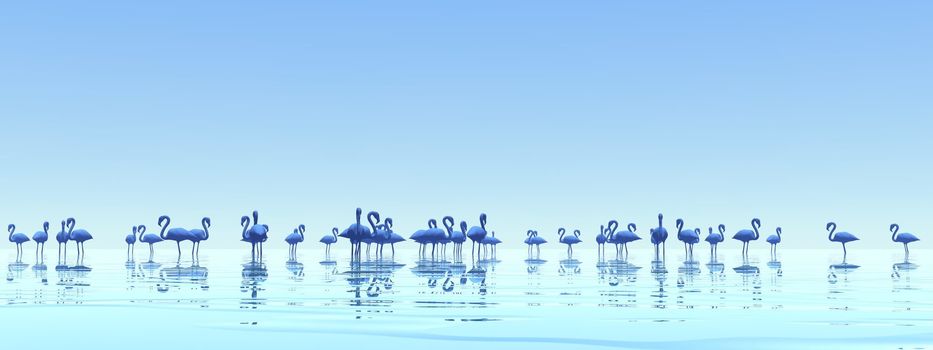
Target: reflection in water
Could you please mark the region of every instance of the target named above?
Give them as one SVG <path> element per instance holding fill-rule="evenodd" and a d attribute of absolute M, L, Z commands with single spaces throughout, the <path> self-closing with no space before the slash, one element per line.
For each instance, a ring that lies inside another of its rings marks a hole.
<path fill-rule="evenodd" d="M 559 262 L 559 267 L 558 271 L 559 275 L 563 276 L 568 275 L 573 275 L 580 274 L 582 270 L 581 269 L 582 261 L 575 259 L 565 259 L 560 261 Z"/>
<path fill-rule="evenodd" d="M 544 265 L 548 260 L 536 259 L 526 259 L 525 262 L 526 266 L 526 270 L 528 274 L 540 274 L 540 267 Z"/>
<path fill-rule="evenodd" d="M 245 292 L 250 294 L 249 299 L 241 299 L 241 307 L 246 307 L 255 308 L 259 305 L 264 305 L 264 299 L 257 298 L 259 293 L 262 289 L 262 283 L 266 281 L 269 276 L 268 271 L 264 263 L 251 261 L 242 265 L 241 276 L 242 274 L 241 291 Z"/>
<path fill-rule="evenodd" d="M 18 308 L 44 303 L 84 304 L 80 309 L 98 313 L 100 307 L 138 305 L 162 317 L 165 311 L 200 320 L 202 324 L 221 324 L 232 319 L 255 321 L 271 320 L 262 329 L 292 321 L 296 329 L 333 321 L 332 328 L 364 329 L 361 324 L 345 323 L 359 317 L 373 319 L 375 324 L 416 326 L 420 332 L 431 332 L 429 323 L 502 320 L 517 324 L 531 319 L 579 324 L 581 333 L 596 326 L 597 332 L 574 334 L 585 340 L 615 337 L 619 326 L 631 330 L 631 335 L 646 332 L 652 322 L 669 322 L 691 337 L 701 337 L 708 327 L 701 320 L 729 328 L 747 320 L 772 325 L 795 324 L 833 332 L 825 325 L 842 320 L 885 325 L 888 331 L 910 326 L 929 325 L 930 304 L 925 301 L 929 279 L 919 266 L 927 255 L 914 253 L 919 260 L 904 261 L 866 256 L 858 273 L 826 266 L 835 255 L 809 252 L 784 254 L 794 258 L 784 261 L 768 260 L 763 251 L 748 264 L 736 254 L 724 254 L 722 262 L 703 263 L 672 261 L 670 270 L 663 261 L 649 263 L 650 258 L 594 260 L 560 260 L 564 251 L 544 248 L 543 255 L 559 259 L 526 259 L 525 250 L 515 249 L 513 255 L 505 248 L 498 252 L 503 262 L 488 260 L 472 262 L 370 260 L 348 265 L 341 255 L 337 260 L 314 264 L 323 253 L 316 255 L 309 266 L 271 251 L 273 264 L 249 263 L 243 265 L 239 255 L 230 254 L 195 264 L 175 264 L 173 256 L 164 263 L 124 263 L 125 251 L 113 253 L 113 259 L 103 260 L 96 254 L 87 259 L 95 268 L 71 266 L 8 264 L 8 281 L 0 286 L 0 303 L 16 304 Z M 742 322 L 732 318 L 744 308 L 781 309 L 781 314 L 740 313 Z M 619 317 L 621 311 L 627 314 L 610 328 L 589 319 L 608 320 Z M 886 319 L 871 315 L 894 310 L 898 316 Z M 594 249 L 578 251 L 579 256 L 595 257 Z M 200 308 L 199 303 L 215 312 L 186 313 Z M 851 310 L 855 312 L 837 313 L 826 310 Z M 415 256 L 414 249 L 399 256 Z M 54 283 L 39 283 L 50 276 Z M 54 312 L 72 312 L 65 308 L 57 308 Z M 521 326 L 508 331 L 521 333 Z M 669 310 L 651 310 L 648 305 Z M 361 330 L 360 338 L 371 334 Z M 514 336 L 535 336 L 522 333 Z"/>

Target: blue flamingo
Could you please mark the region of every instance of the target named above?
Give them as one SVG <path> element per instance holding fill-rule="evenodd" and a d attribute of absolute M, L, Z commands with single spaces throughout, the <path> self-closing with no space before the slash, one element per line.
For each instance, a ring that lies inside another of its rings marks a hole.
<path fill-rule="evenodd" d="M 659 213 L 658 216 L 659 226 L 650 230 L 651 243 L 655 246 L 655 256 L 658 260 L 662 255 L 666 258 L 666 249 L 665 242 L 669 235 L 667 230 L 663 226 L 663 215 Z"/>
<path fill-rule="evenodd" d="M 269 229 L 268 225 L 263 224 L 259 224 L 258 219 L 259 215 L 257 209 L 252 212 L 253 221 L 252 219 L 252 226 L 249 228 L 247 236 L 254 250 L 253 257 L 258 256 L 261 262 L 263 254 L 263 244 L 268 238 L 268 233 Z"/>
<path fill-rule="evenodd" d="M 149 258 L 149 262 L 153 262 L 154 254 L 154 249 L 153 244 L 164 241 L 161 237 L 165 232 L 167 230 L 169 221 L 169 217 L 163 215 L 157 220 L 157 225 L 161 227 L 161 231 L 160 234 L 154 234 L 152 233 L 146 234 L 146 226 L 142 225 L 138 226 L 139 241 L 145 243 L 149 245 L 150 254 Z"/>
<path fill-rule="evenodd" d="M 759 239 L 759 229 L 761 225 L 759 218 L 754 218 L 751 222 L 752 230 L 747 229 L 743 229 L 737 232 L 732 238 L 743 242 L 743 246 L 742 250 L 743 258 L 748 259 L 749 242 Z"/>
<path fill-rule="evenodd" d="M 305 240 L 304 239 L 305 225 L 300 224 L 298 228 L 294 229 L 293 233 L 289 234 L 285 239 L 289 246 L 289 252 L 290 258 L 294 260 L 297 254 L 297 245 Z"/>
<path fill-rule="evenodd" d="M 477 243 L 483 240 L 487 234 L 485 227 L 486 223 L 486 213 L 481 213 L 479 218 L 480 222 L 480 226 L 474 226 L 470 228 L 466 235 L 472 242 L 471 251 L 471 255 L 473 256 L 477 255 L 474 252 Z"/>
<path fill-rule="evenodd" d="M 899 225 L 895 223 L 891 224 L 889 229 L 892 233 L 892 241 L 902 243 L 904 247 L 905 253 L 905 262 L 909 256 L 908 244 L 919 240 L 920 239 L 911 233 L 899 233 Z"/>
<path fill-rule="evenodd" d="M 68 218 L 66 221 L 66 225 L 68 226 L 69 234 L 69 240 L 76 241 L 76 248 L 78 251 L 78 256 L 83 257 L 85 253 L 84 242 L 93 239 L 92 235 L 87 231 L 83 229 L 74 229 L 76 222 L 75 218 Z"/>
<path fill-rule="evenodd" d="M 355 260 L 357 261 L 361 260 L 361 243 L 364 238 L 371 237 L 372 233 L 369 228 L 361 224 L 362 208 L 356 208 L 356 222 L 350 225 L 349 227 L 339 234 L 340 237 L 344 237 L 350 240 L 351 244 L 351 260 Z"/>
<path fill-rule="evenodd" d="M 43 223 L 43 230 L 35 232 L 32 238 L 37 244 L 37 261 L 41 256 L 44 260 L 44 244 L 48 241 L 49 235 L 48 231 L 50 226 L 48 221 Z M 40 251 L 40 245 L 41 247 L 41 254 Z"/>
<path fill-rule="evenodd" d="M 339 229 L 335 226 L 332 230 L 332 234 L 323 236 L 318 242 L 324 243 L 326 247 L 325 250 L 325 256 L 330 256 L 330 249 L 331 245 L 337 242 Z"/>
<path fill-rule="evenodd" d="M 436 245 L 442 241 L 445 238 L 446 234 L 443 230 L 439 229 L 437 225 L 437 221 L 434 219 L 430 219 L 428 222 L 428 228 L 425 232 L 424 235 L 426 242 L 432 244 L 432 251 L 431 255 L 432 259 L 435 259 L 435 253 Z"/>
<path fill-rule="evenodd" d="M 189 238 L 192 242 L 192 261 L 196 261 L 199 260 L 199 253 L 200 243 L 209 239 L 209 229 L 211 225 L 211 220 L 208 216 L 201 219 L 202 229 L 193 229 L 189 231 Z"/>
<path fill-rule="evenodd" d="M 568 259 L 572 259 L 572 245 L 582 242 L 583 241 L 579 238 L 580 234 L 580 230 L 574 230 L 573 235 L 565 235 L 566 231 L 563 227 L 558 229 L 559 238 L 559 242 L 567 245 L 568 251 Z"/>
<path fill-rule="evenodd" d="M 618 225 L 618 221 L 614 220 L 610 220 L 605 227 L 604 231 L 606 236 L 606 244 L 613 244 L 615 249 L 616 255 L 616 259 L 620 259 L 621 255 L 620 251 L 621 247 L 620 236 L 616 232 Z"/>
<path fill-rule="evenodd" d="M 372 240 L 375 245 L 376 243 L 376 254 L 377 258 L 381 258 L 384 246 L 389 240 L 391 235 L 388 228 L 385 222 L 384 223 L 377 225 L 375 230 L 372 235 Z"/>
<path fill-rule="evenodd" d="M 715 260 L 718 252 L 718 244 L 724 242 L 724 234 L 726 230 L 725 225 L 721 224 L 718 227 L 719 233 L 714 232 L 712 227 L 709 227 L 709 234 L 704 240 L 710 244 L 711 254 L 711 260 Z"/>
<path fill-rule="evenodd" d="M 503 242 L 495 236 L 495 231 L 491 231 L 489 235 L 488 235 L 483 239 L 482 244 L 484 247 L 484 254 L 485 256 L 487 247 L 491 251 L 491 255 L 492 259 L 495 259 L 496 253 L 496 249 L 497 245 Z"/>
<path fill-rule="evenodd" d="M 845 244 L 850 242 L 859 240 L 856 236 L 848 232 L 841 232 L 835 233 L 837 226 L 834 222 L 829 222 L 826 226 L 826 230 L 829 231 L 829 240 L 833 242 L 837 242 L 841 243 L 844 251 L 844 256 L 843 260 L 844 262 L 847 254 Z"/>
<path fill-rule="evenodd" d="M 527 235 L 528 236 L 524 242 L 528 245 L 528 253 L 530 258 L 532 255 L 532 247 L 536 247 L 537 251 L 537 257 L 540 258 L 540 245 L 547 243 L 546 239 L 539 236 L 537 231 L 533 230 L 528 230 Z"/>
<path fill-rule="evenodd" d="M 616 241 L 620 243 L 624 249 L 625 257 L 627 260 L 629 253 L 627 248 L 627 244 L 642 239 L 634 232 L 637 230 L 637 226 L 633 223 L 628 223 L 627 230 L 616 233 L 613 235 L 616 237 Z"/>
<path fill-rule="evenodd" d="M 16 226 L 13 224 L 9 224 L 8 229 L 9 233 L 10 233 L 9 237 L 9 241 L 16 244 L 17 252 L 17 261 L 21 261 L 22 251 L 22 244 L 29 241 L 29 237 L 25 234 L 21 233 L 14 233 Z"/>
<path fill-rule="evenodd" d="M 465 221 L 461 221 L 460 226 L 460 231 L 451 231 L 449 235 L 451 241 L 454 245 L 453 248 L 455 257 L 459 260 L 462 255 L 462 245 L 467 239 L 466 234 L 467 230 L 467 226 Z"/>
<path fill-rule="evenodd" d="M 781 227 L 776 227 L 776 235 L 771 235 L 765 240 L 771 245 L 771 249 L 772 261 L 776 256 L 777 244 L 781 243 L 782 237 L 781 238 L 782 231 Z"/>
<path fill-rule="evenodd" d="M 419 229 L 410 235 L 409 238 L 419 244 L 419 259 L 424 259 L 426 252 L 426 247 L 428 243 L 427 230 L 423 229 Z M 430 219 L 429 224 L 430 226 Z"/>
<path fill-rule="evenodd" d="M 133 225 L 132 229 L 132 233 L 127 235 L 125 238 L 125 241 L 127 245 L 127 257 L 128 261 L 132 261 L 133 259 L 135 248 L 135 244 L 137 240 L 136 236 L 138 231 L 138 227 Z"/>
<path fill-rule="evenodd" d="M 601 224 L 599 233 L 596 235 L 595 239 L 597 246 L 598 256 L 603 257 L 605 256 L 605 245 L 609 238 L 606 234 L 606 228 Z"/>
<path fill-rule="evenodd" d="M 692 253 L 693 245 L 700 241 L 700 231 L 698 228 L 694 230 L 683 230 L 684 222 L 682 219 L 678 218 L 676 221 L 676 225 L 678 230 L 678 240 L 684 242 L 685 254 L 685 259 L 689 261 L 692 260 Z M 687 250 L 689 245 L 689 251 Z"/>
<path fill-rule="evenodd" d="M 191 236 L 190 235 L 189 231 L 183 228 L 172 228 L 167 231 L 163 230 L 160 234 L 160 237 L 164 240 L 168 240 L 175 241 L 177 246 L 178 254 L 178 259 L 180 262 L 181 255 L 180 242 L 182 241 L 189 240 Z M 170 224 L 171 220 L 169 216 L 163 215 L 167 226 Z M 160 222 L 162 221 L 160 216 Z"/>
<path fill-rule="evenodd" d="M 67 243 L 69 239 L 69 236 L 66 230 L 66 221 L 62 219 L 61 224 L 61 231 L 56 234 L 56 240 L 58 244 L 58 251 L 59 261 L 64 260 L 62 259 L 67 259 Z M 64 257 L 62 251 L 64 246 Z"/>
<path fill-rule="evenodd" d="M 372 231 L 367 236 L 371 239 L 376 235 L 377 227 L 381 219 L 379 213 L 375 211 L 370 211 L 367 215 L 367 220 L 370 226 L 369 230 Z M 369 258 L 369 245 L 367 245 L 367 258 Z"/>
<path fill-rule="evenodd" d="M 398 234 L 392 231 L 393 223 L 393 218 L 386 218 L 384 221 L 384 229 L 388 235 L 388 237 L 384 243 L 385 244 L 389 244 L 392 250 L 392 256 L 394 257 L 395 252 L 394 247 L 394 243 L 399 243 L 405 241 L 405 238 Z M 380 247 L 380 256 L 382 253 Z"/>

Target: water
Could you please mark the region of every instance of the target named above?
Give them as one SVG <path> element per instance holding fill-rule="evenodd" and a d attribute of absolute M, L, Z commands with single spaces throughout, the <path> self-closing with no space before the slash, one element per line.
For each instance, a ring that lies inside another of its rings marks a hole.
<path fill-rule="evenodd" d="M 720 264 L 708 264 L 708 251 L 697 249 L 698 264 L 686 264 L 677 245 L 669 246 L 667 263 L 653 264 L 650 248 L 633 249 L 628 263 L 597 263 L 596 250 L 576 249 L 575 260 L 566 260 L 566 252 L 555 244 L 542 251 L 544 261 L 526 261 L 525 249 L 499 249 L 497 260 L 478 263 L 417 263 L 415 249 L 399 249 L 395 260 L 350 267 L 346 247 L 335 248 L 333 261 L 323 261 L 322 247 L 309 244 L 299 248 L 299 262 L 286 262 L 287 251 L 267 249 L 264 264 L 248 263 L 248 250 L 218 250 L 205 244 L 199 264 L 174 262 L 174 251 L 166 245 L 157 250 L 157 264 L 139 262 L 148 258 L 148 249 L 138 248 L 135 263 L 125 264 L 125 250 L 89 249 L 84 268 L 55 267 L 54 248 L 47 251 L 53 261 L 46 266 L 36 265 L 27 248 L 25 264 L 12 263 L 15 255 L 7 249 L 8 272 L 0 287 L 4 349 L 21 349 L 62 347 L 158 349 L 206 346 L 229 349 L 245 349 L 271 345 L 300 347 L 341 346 L 418 349 L 585 348 L 682 349 L 762 348 L 933 349 L 933 305 L 929 300 L 933 271 L 932 251 L 915 250 L 910 265 L 904 265 L 900 250 L 851 250 L 848 263 L 859 268 L 830 267 L 840 263 L 841 250 L 780 250 L 779 263 L 770 262 L 765 244 L 754 247 L 748 264 L 743 263 L 737 250 L 720 250 Z"/>

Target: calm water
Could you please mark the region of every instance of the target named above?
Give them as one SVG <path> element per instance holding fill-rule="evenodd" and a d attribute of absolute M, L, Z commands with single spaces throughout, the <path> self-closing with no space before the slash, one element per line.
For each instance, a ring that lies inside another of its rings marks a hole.
<path fill-rule="evenodd" d="M 4 349 L 94 347 L 146 349 L 211 345 L 230 349 L 254 348 L 267 345 L 306 347 L 321 345 L 366 346 L 376 348 L 490 348 L 677 348 L 710 349 L 733 348 L 827 348 L 868 349 L 933 348 L 933 305 L 930 301 L 933 278 L 933 252 L 915 250 L 908 266 L 896 246 L 888 250 L 852 250 L 847 260 L 859 268 L 830 267 L 841 262 L 841 250 L 781 250 L 777 262 L 770 262 L 766 244 L 754 245 L 749 263 L 743 263 L 737 250 L 720 249 L 720 264 L 709 264 L 709 252 L 697 248 L 698 263 L 685 264 L 676 244 L 668 247 L 666 263 L 654 263 L 648 244 L 633 250 L 627 263 L 617 261 L 597 262 L 596 250 L 577 249 L 573 260 L 567 260 L 565 250 L 553 244 L 542 251 L 542 261 L 527 261 L 525 249 L 500 249 L 496 261 L 419 263 L 414 248 L 399 249 L 393 261 L 367 262 L 352 268 L 344 245 L 334 249 L 333 259 L 325 260 L 321 246 L 308 244 L 300 248 L 298 262 L 286 262 L 287 251 L 267 249 L 264 264 L 249 263 L 248 250 L 217 250 L 205 242 L 198 265 L 186 260 L 176 264 L 174 251 L 166 244 L 156 251 L 156 263 L 146 263 L 149 249 L 137 248 L 135 263 L 126 263 L 125 250 L 89 249 L 83 267 L 75 267 L 72 254 L 68 266 L 56 266 L 54 244 L 47 251 L 51 261 L 39 266 L 27 247 L 23 263 L 16 263 L 12 245 L 3 248 L 8 270 L 0 288 Z"/>

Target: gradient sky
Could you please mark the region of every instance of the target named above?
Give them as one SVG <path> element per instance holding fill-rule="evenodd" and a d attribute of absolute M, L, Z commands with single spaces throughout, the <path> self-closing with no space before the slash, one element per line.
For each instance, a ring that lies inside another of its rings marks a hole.
<path fill-rule="evenodd" d="M 357 205 L 395 218 L 396 230 L 407 233 L 424 226 L 426 219 L 450 215 L 474 225 L 481 210 L 489 215 L 489 228 L 514 247 L 530 227 L 552 236 L 557 227 L 580 228 L 590 243 L 600 224 L 611 218 L 639 223 L 644 237 L 659 211 L 694 228 L 726 223 L 730 232 L 746 227 L 753 216 L 762 218 L 764 235 L 783 225 L 787 247 L 831 247 L 822 228 L 829 219 L 864 239 L 850 247 L 897 249 L 886 228 L 892 221 L 923 237 L 929 227 L 933 139 L 933 4 L 927 1 L 883 2 L 834 1 L 718 2 L 536 1 L 421 1 L 297 1 L 19 2 L 0 5 L 0 127 L 4 140 L 0 149 L 0 222 L 19 224 L 20 231 L 32 233 L 47 219 L 55 223 L 70 215 L 97 237 L 87 247 L 119 247 L 132 225 L 145 224 L 154 231 L 159 214 L 172 215 L 172 226 L 196 227 L 202 215 L 214 218 L 211 247 L 240 247 L 238 218 L 257 208 L 278 239 L 302 222 L 314 237 L 350 223 Z M 933 247 L 933 235 L 917 245 Z"/>

